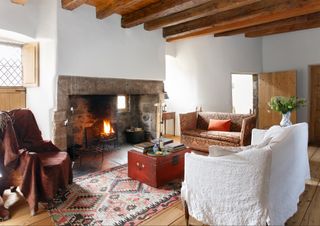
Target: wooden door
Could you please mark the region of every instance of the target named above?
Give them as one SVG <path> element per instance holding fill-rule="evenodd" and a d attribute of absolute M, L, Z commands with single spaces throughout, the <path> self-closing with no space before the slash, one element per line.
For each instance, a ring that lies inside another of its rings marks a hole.
<path fill-rule="evenodd" d="M 312 143 L 320 145 L 320 65 L 313 65 L 309 67 L 310 75 L 310 104 L 309 102 L 310 110 L 309 131 L 309 141 Z"/>
<path fill-rule="evenodd" d="M 26 92 L 25 88 L 0 88 L 0 111 L 6 111 L 18 108 L 25 108 L 26 106 Z"/>
<path fill-rule="evenodd" d="M 268 103 L 273 96 L 296 96 L 296 70 L 291 71 L 273 72 L 267 73 L 263 73 L 259 74 L 258 81 L 258 128 L 265 129 L 270 127 L 273 125 L 279 125 L 281 118 L 281 113 L 270 111 Z M 294 111 L 291 116 L 292 123 L 296 123 L 296 112 Z"/>
<path fill-rule="evenodd" d="M 23 45 L 22 50 L 22 54 L 23 74 L 23 86 L 26 87 L 32 87 L 39 86 L 39 44 L 37 43 L 28 43 Z"/>

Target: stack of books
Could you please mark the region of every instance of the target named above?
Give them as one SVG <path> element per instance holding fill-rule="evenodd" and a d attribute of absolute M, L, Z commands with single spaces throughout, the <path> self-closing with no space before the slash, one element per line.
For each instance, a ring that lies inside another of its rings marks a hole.
<path fill-rule="evenodd" d="M 167 148 L 168 152 L 174 152 L 182 150 L 186 148 L 184 144 L 180 143 L 171 143 L 164 146 Z"/>
<path fill-rule="evenodd" d="M 134 150 L 142 153 L 147 153 L 145 152 L 151 151 L 154 145 L 154 143 L 150 142 L 142 142 L 144 143 L 139 143 L 134 145 Z"/>
<path fill-rule="evenodd" d="M 162 138 L 162 140 L 165 146 L 167 144 L 173 143 L 173 139 L 166 138 Z M 159 144 L 159 139 L 153 139 L 151 142 L 154 144 Z"/>

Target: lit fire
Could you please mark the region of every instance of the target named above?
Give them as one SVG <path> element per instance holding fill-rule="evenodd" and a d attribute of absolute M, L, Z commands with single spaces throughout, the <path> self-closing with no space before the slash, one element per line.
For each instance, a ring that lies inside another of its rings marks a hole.
<path fill-rule="evenodd" d="M 112 127 L 111 128 L 111 124 L 109 120 L 104 120 L 103 123 L 103 132 L 102 134 L 106 136 L 111 136 L 109 135 L 114 134 L 114 131 Z"/>

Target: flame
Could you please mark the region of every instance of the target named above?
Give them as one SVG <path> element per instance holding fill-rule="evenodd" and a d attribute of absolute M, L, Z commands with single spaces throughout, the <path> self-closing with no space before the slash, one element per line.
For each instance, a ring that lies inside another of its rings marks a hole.
<path fill-rule="evenodd" d="M 113 128 L 112 128 L 109 120 L 104 120 L 103 123 L 103 134 L 108 136 L 114 133 L 114 132 Z"/>

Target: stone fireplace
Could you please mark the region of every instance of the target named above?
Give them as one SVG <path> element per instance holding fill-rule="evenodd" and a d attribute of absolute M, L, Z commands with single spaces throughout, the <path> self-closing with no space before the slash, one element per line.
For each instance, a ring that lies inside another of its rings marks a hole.
<path fill-rule="evenodd" d="M 126 143 L 125 132 L 127 128 L 137 127 L 141 128 L 153 138 L 157 136 L 159 129 L 159 122 L 160 120 L 159 109 L 154 105 L 163 100 L 163 96 L 164 86 L 162 81 L 138 80 L 103 78 L 80 77 L 74 76 L 59 76 L 58 80 L 57 95 L 57 108 L 54 114 L 53 122 L 54 126 L 54 134 L 53 141 L 60 149 L 65 150 L 70 146 L 76 144 L 82 145 L 86 139 L 86 129 L 97 125 L 103 127 L 104 120 L 109 121 L 115 133 L 118 144 Z M 124 95 L 127 99 L 128 107 L 124 110 L 117 109 L 117 99 L 118 95 Z"/>

